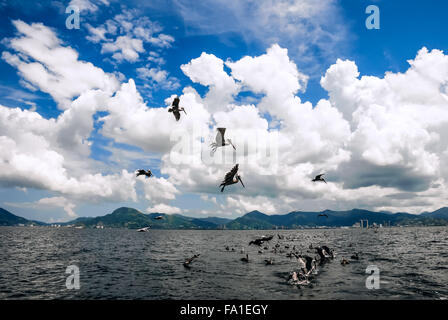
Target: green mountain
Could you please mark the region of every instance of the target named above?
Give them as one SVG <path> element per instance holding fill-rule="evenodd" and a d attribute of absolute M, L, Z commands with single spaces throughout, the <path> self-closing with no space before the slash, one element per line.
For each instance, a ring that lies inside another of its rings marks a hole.
<path fill-rule="evenodd" d="M 253 211 L 243 216 L 236 219 L 226 224 L 226 229 L 270 229 L 275 228 L 276 225 L 271 222 L 271 217 L 272 217 L 258 211 Z"/>
<path fill-rule="evenodd" d="M 46 224 L 41 222 L 30 220 L 28 220 L 22 217 L 17 216 L 6 210 L 2 208 L 0 208 L 0 226 L 8 226 L 27 225 L 44 225 Z"/>
<path fill-rule="evenodd" d="M 379 224 L 397 226 L 427 226 L 448 225 L 448 208 L 442 208 L 432 212 L 427 212 L 417 215 L 406 213 L 375 212 L 361 209 L 355 209 L 344 211 L 337 211 L 327 210 L 320 212 L 306 212 L 296 211 L 283 215 L 267 215 L 258 211 L 252 211 L 243 216 L 233 220 L 215 217 L 201 218 L 196 218 L 175 214 L 170 215 L 158 213 L 145 214 L 133 208 L 121 207 L 107 215 L 95 217 L 82 217 L 62 225 L 69 225 L 82 226 L 88 228 L 94 228 L 98 226 L 103 226 L 107 228 L 124 228 L 135 229 L 149 226 L 153 229 L 251 229 L 270 229 L 283 228 L 292 229 L 304 227 L 332 227 L 351 226 L 361 220 L 368 220 L 370 226 L 374 223 Z M 0 226 L 13 226 L 21 224 L 28 225 L 32 224 L 45 225 L 44 223 L 29 220 L 14 215 L 6 210 L 0 208 Z"/>
<path fill-rule="evenodd" d="M 77 226 L 92 227 L 96 227 L 97 225 L 101 225 L 105 227 L 116 228 L 126 228 L 133 229 L 146 227 L 150 224 L 150 220 L 148 216 L 135 209 L 122 207 L 122 208 L 117 209 L 111 213 L 104 216 L 100 216 L 92 218 L 83 217 L 67 223 L 65 224 L 73 224 Z"/>
<path fill-rule="evenodd" d="M 123 207 L 117 209 L 111 213 L 106 215 L 93 218 L 81 218 L 65 223 L 67 225 L 71 225 L 89 227 L 94 227 L 101 225 L 105 227 L 138 229 L 149 226 L 153 229 L 217 229 L 219 225 L 205 219 L 192 218 L 176 214 L 170 215 L 158 213 L 145 214 L 135 209 Z M 159 216 L 163 216 L 163 219 L 154 219 Z"/>
<path fill-rule="evenodd" d="M 293 229 L 301 227 L 334 227 L 351 226 L 361 220 L 368 220 L 369 225 L 376 224 L 390 225 L 394 226 L 405 225 L 421 226 L 425 225 L 429 226 L 433 225 L 448 225 L 448 208 L 442 208 L 436 211 L 419 215 L 415 215 L 407 213 L 398 213 L 394 214 L 382 212 L 376 212 L 359 209 L 354 209 L 346 211 L 337 211 L 327 210 L 320 212 L 293 212 L 283 215 L 267 215 L 258 211 L 251 212 L 230 222 L 226 226 L 227 229 L 261 229 L 284 228 Z"/>

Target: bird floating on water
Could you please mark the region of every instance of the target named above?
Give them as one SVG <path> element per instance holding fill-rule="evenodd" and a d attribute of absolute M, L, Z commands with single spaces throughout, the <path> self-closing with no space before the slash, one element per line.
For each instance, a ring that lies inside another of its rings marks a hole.
<path fill-rule="evenodd" d="M 302 270 L 305 277 L 308 277 L 316 268 L 316 260 L 306 255 L 305 256 L 299 255 L 294 254 L 296 257 Z"/>
<path fill-rule="evenodd" d="M 271 240 L 272 240 L 273 236 L 272 235 L 270 236 L 264 236 L 260 238 L 253 240 L 249 242 L 249 245 L 254 244 L 260 246 L 265 242 L 267 242 Z"/>
<path fill-rule="evenodd" d="M 184 267 L 187 268 L 191 268 L 190 264 L 194 261 L 194 259 L 198 258 L 200 254 L 195 254 L 193 257 L 189 258 L 187 258 L 183 264 Z"/>
<path fill-rule="evenodd" d="M 187 114 L 184 108 L 183 107 L 179 107 L 180 100 L 178 96 L 176 96 L 172 103 L 172 107 L 168 109 L 168 112 L 173 112 L 173 114 L 175 117 L 176 121 L 179 121 L 180 119 L 180 112 L 182 111 L 186 114 Z"/>
<path fill-rule="evenodd" d="M 317 175 L 313 180 L 310 181 L 315 182 L 323 182 L 327 183 L 323 177 L 326 174 L 321 174 Z"/>
<path fill-rule="evenodd" d="M 226 128 L 217 128 L 217 132 L 218 131 L 214 142 L 209 145 L 212 147 L 212 153 L 214 153 L 218 147 L 223 147 L 227 145 L 231 145 L 235 151 L 236 149 L 231 140 L 232 139 L 225 139 L 225 134 Z"/>
<path fill-rule="evenodd" d="M 351 259 L 355 260 L 359 260 L 359 256 L 357 252 L 351 256 Z"/>
<path fill-rule="evenodd" d="M 248 254 L 245 255 L 247 256 L 240 259 L 242 262 L 247 262 L 245 263 L 249 262 L 249 258 Z"/>
<path fill-rule="evenodd" d="M 239 182 L 241 182 L 242 186 L 245 188 L 244 184 L 242 181 L 241 176 L 237 174 L 238 170 L 238 164 L 236 164 L 225 176 L 224 180 L 223 181 L 220 185 L 221 189 L 221 192 L 223 192 L 225 187 L 226 186 L 238 183 Z"/>
<path fill-rule="evenodd" d="M 150 228 L 149 226 L 147 227 L 145 227 L 137 230 L 137 232 L 148 232 Z"/>
<path fill-rule="evenodd" d="M 316 251 L 320 258 L 319 260 L 321 265 L 327 261 L 331 258 L 332 260 L 334 257 L 333 250 L 330 249 L 326 246 L 321 246 L 323 247 L 319 247 L 315 248 Z"/>
<path fill-rule="evenodd" d="M 146 170 L 140 169 L 138 169 L 136 173 L 136 177 L 139 177 L 137 176 L 143 175 L 147 177 L 148 178 L 154 175 L 152 173 L 149 169 L 145 171 Z"/>

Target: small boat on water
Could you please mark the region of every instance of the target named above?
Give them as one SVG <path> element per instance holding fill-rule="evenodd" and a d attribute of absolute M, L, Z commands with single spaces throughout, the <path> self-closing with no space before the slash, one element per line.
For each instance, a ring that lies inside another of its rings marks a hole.
<path fill-rule="evenodd" d="M 145 228 L 138 229 L 137 232 L 148 232 L 150 228 L 151 227 L 143 227 Z"/>

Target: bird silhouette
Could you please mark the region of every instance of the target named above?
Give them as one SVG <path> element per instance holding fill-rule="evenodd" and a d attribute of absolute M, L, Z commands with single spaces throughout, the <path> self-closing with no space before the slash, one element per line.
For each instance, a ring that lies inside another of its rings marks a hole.
<path fill-rule="evenodd" d="M 138 171 L 137 169 L 136 176 L 137 177 L 141 175 L 145 175 L 148 178 L 152 176 L 153 175 L 151 171 L 152 170 L 147 169 L 149 170 L 146 171 L 142 169 L 139 169 Z"/>
<path fill-rule="evenodd" d="M 226 128 L 217 128 L 217 132 L 218 130 L 215 140 L 215 142 L 213 142 L 209 145 L 212 147 L 212 154 L 214 154 L 214 153 L 218 147 L 223 147 L 227 145 L 231 145 L 235 151 L 236 149 L 231 140 L 232 139 L 225 139 L 225 134 Z"/>
<path fill-rule="evenodd" d="M 239 182 L 241 182 L 242 186 L 245 188 L 244 184 L 241 179 L 241 176 L 237 174 L 238 170 L 238 164 L 237 164 L 226 174 L 224 179 L 220 185 L 221 189 L 221 192 L 223 192 L 225 187 L 226 186 L 238 183 Z"/>
<path fill-rule="evenodd" d="M 327 183 L 323 177 L 326 174 L 321 174 L 317 175 L 313 180 L 310 181 L 315 182 L 323 182 Z"/>
<path fill-rule="evenodd" d="M 179 107 L 180 99 L 177 95 L 176 97 L 172 103 L 172 107 L 168 109 L 168 112 L 172 112 L 175 117 L 176 121 L 179 121 L 180 119 L 180 111 L 182 111 L 186 114 L 187 114 L 184 108 L 183 107 Z"/>

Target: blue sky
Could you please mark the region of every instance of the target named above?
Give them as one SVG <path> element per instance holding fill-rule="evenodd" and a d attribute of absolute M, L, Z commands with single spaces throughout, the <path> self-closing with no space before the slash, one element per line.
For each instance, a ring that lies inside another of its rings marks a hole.
<path fill-rule="evenodd" d="M 2 58 L 0 62 L 0 105 L 7 108 L 29 109 L 47 120 L 61 116 L 66 110 L 51 92 L 18 71 L 18 66 L 8 60 L 4 52 L 16 55 L 27 63 L 33 62 L 34 57 L 22 58 L 27 54 L 12 47 L 10 40 L 21 36 L 13 21 L 21 21 L 28 25 L 40 23 L 49 28 L 58 38 L 62 47 L 69 47 L 79 54 L 78 60 L 90 63 L 104 72 L 114 76 L 120 84 L 134 80 L 138 92 L 147 108 L 166 108 L 166 99 L 190 86 L 204 99 L 209 89 L 193 78 L 203 76 L 187 74 L 180 68 L 205 52 L 225 62 L 236 62 L 246 56 L 260 57 L 275 43 L 286 50 L 289 58 L 308 79 L 306 90 L 294 92 L 304 104 L 307 100 L 315 107 L 321 99 L 329 99 L 337 110 L 337 103 L 320 82 L 325 73 L 338 59 L 354 61 L 361 76 L 366 75 L 383 79 L 385 72 L 404 73 L 409 67 L 408 60 L 414 59 L 421 48 L 447 50 L 446 32 L 448 23 L 445 18 L 448 6 L 445 1 L 389 1 L 369 0 L 323 1 L 318 9 L 309 8 L 311 2 L 306 0 L 280 1 L 284 6 L 276 6 L 269 2 L 206 1 L 202 2 L 182 0 L 141 2 L 95 1 L 79 0 L 71 4 L 81 6 L 80 29 L 67 29 L 65 9 L 71 1 L 42 1 L 32 4 L 28 1 L 0 1 L 0 30 Z M 185 185 L 166 170 L 160 170 L 165 164 L 163 158 L 164 151 L 126 142 L 110 134 L 102 134 L 103 123 L 99 119 L 108 115 L 109 111 L 99 110 L 92 114 L 93 126 L 88 133 L 89 151 L 85 156 L 86 164 L 74 170 L 74 177 L 82 181 L 84 172 L 106 175 L 118 174 L 123 169 L 132 172 L 137 168 L 150 166 L 157 177 L 166 179 L 167 187 L 175 194 L 155 195 L 138 183 L 135 187 L 137 198 L 81 196 L 50 187 L 46 184 L 0 176 L 0 206 L 25 217 L 47 221 L 67 220 L 76 216 L 93 216 L 105 214 L 120 206 L 131 206 L 146 212 L 150 208 L 162 208 L 192 216 L 213 215 L 235 217 L 258 205 L 261 212 L 264 208 L 263 201 L 270 212 L 285 213 L 292 209 L 305 209 L 312 210 L 346 208 L 357 205 L 375 209 L 391 209 L 400 207 L 398 202 L 375 205 L 375 197 L 368 201 L 336 201 L 337 197 L 318 203 L 316 194 L 308 190 L 300 192 L 301 201 L 297 203 L 278 197 L 282 190 L 278 183 L 256 191 L 242 198 L 234 197 L 232 201 L 214 190 L 208 194 L 199 182 Z M 233 104 L 244 104 L 251 100 L 260 111 L 260 116 L 273 126 L 280 115 L 268 112 L 257 105 L 265 94 L 247 88 L 233 95 Z M 138 57 L 124 56 L 121 49 L 105 49 L 112 44 L 121 36 L 141 40 L 142 50 L 133 48 Z M 92 29 L 106 28 L 107 21 L 113 21 L 118 28 L 123 28 L 116 15 L 128 16 L 122 20 L 132 24 L 129 30 L 106 33 L 106 40 L 92 40 Z M 369 30 L 365 27 L 366 7 L 373 4 L 380 8 L 380 30 Z M 437 205 L 417 200 L 405 205 L 415 212 Z M 71 163 L 62 165 L 67 170 L 80 161 L 54 147 Z M 406 193 L 406 188 L 396 187 L 382 196 Z M 341 182 L 337 165 L 328 170 L 335 172 L 335 184 Z M 112 150 L 132 153 L 117 159 Z M 382 182 L 369 182 L 368 186 L 384 188 Z M 401 164 L 393 163 L 391 167 L 401 166 L 409 168 L 410 164 L 404 160 Z M 144 33 L 140 38 L 134 31 L 140 24 Z M 234 70 L 225 64 L 223 71 L 230 75 Z M 82 95 L 81 91 L 69 97 L 72 102 Z M 309 172 L 320 171 L 324 164 L 314 166 Z M 294 165 L 299 166 L 311 161 L 301 159 Z M 437 156 L 443 152 L 441 148 L 431 152 Z M 417 179 L 428 179 L 426 173 Z M 216 178 L 219 185 L 222 174 Z M 433 171 L 433 184 L 437 180 Z M 20 139 L 11 137 L 18 144 Z"/>

